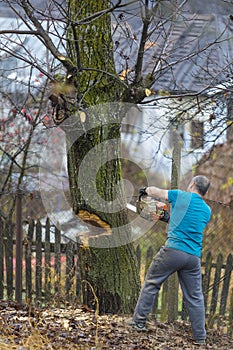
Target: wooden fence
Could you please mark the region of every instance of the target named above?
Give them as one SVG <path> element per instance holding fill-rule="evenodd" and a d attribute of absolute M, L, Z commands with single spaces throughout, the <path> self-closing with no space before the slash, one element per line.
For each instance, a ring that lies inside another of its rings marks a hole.
<path fill-rule="evenodd" d="M 214 261 L 210 251 L 202 260 L 202 272 L 203 290 L 206 313 L 207 325 L 212 328 L 216 324 L 220 325 L 227 328 L 228 333 L 233 334 L 233 276 L 232 272 L 233 268 L 233 257 L 230 253 L 225 259 L 220 253 Z M 187 319 L 187 313 L 181 291 L 176 274 L 174 274 L 163 284 L 158 301 L 154 306 L 152 312 L 152 317 L 159 318 L 163 321 L 168 320 L 172 320 L 180 318 L 184 320 Z M 143 274 L 145 275 L 155 253 L 152 247 L 148 248 L 142 260 L 141 253 L 141 247 L 137 246 L 137 255 L 140 267 L 144 267 Z"/>
<path fill-rule="evenodd" d="M 39 220 L 37 223 L 31 222 L 26 229 L 23 236 L 22 247 L 22 257 L 21 261 L 16 261 L 15 246 L 14 236 L 12 237 L 13 228 L 11 223 L 3 223 L 0 219 L 0 299 L 15 299 L 19 301 L 23 300 L 34 304 L 44 305 L 48 303 L 55 305 L 68 301 L 74 301 L 79 298 L 81 282 L 78 263 L 76 255 L 77 251 L 77 246 L 75 242 L 64 242 L 59 230 L 54 227 L 47 219 L 43 226 Z M 231 254 L 224 258 L 220 253 L 214 262 L 210 252 L 203 259 L 202 263 L 203 273 L 203 287 L 206 309 L 206 314 L 208 323 L 211 327 L 217 322 L 227 326 L 232 333 L 233 317 L 233 281 L 232 276 L 233 262 L 233 258 Z M 163 321 L 167 320 L 173 320 L 179 318 L 186 319 L 187 316 L 180 289 L 175 274 L 163 284 L 158 302 L 153 308 L 152 314 Z M 144 275 L 155 253 L 151 246 L 143 256 L 140 245 L 136 249 L 138 261 L 142 274 Z M 17 281 L 17 276 L 15 275 L 16 267 L 20 263 L 22 264 L 21 291 L 16 291 Z"/>
<path fill-rule="evenodd" d="M 17 261 L 17 256 L 15 246 L 15 241 L 12 236 L 13 228 L 11 222 L 6 222 L 4 226 L 0 220 L 0 299 L 6 298 L 11 299 L 15 299 L 20 302 L 22 299 L 35 304 L 55 303 L 59 301 L 70 300 L 79 294 L 80 282 L 76 260 L 77 247 L 75 242 L 69 241 L 64 244 L 60 231 L 50 223 L 47 219 L 43 226 L 40 221 L 35 222 L 31 221 L 27 227 L 23 235 L 21 261 Z M 22 263 L 21 289 L 20 293 L 16 290 L 17 278 L 15 274 L 16 268 L 18 263 Z"/>

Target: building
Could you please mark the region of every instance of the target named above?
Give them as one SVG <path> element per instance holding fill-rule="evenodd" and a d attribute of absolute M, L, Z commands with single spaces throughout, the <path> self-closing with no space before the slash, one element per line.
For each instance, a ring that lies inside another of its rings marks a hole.
<path fill-rule="evenodd" d="M 190 170 L 203 155 L 210 152 L 215 144 L 224 144 L 230 135 L 228 125 L 231 113 L 233 78 L 232 68 L 233 46 L 233 19 L 231 14 L 232 2 L 212 1 L 210 7 L 208 1 L 187 1 L 183 7 L 178 7 L 182 2 L 160 2 L 158 14 L 153 23 L 154 28 L 146 42 L 146 58 L 143 62 L 143 74 L 145 79 L 153 70 L 153 79 L 148 92 L 148 97 L 139 108 L 135 108 L 123 127 L 124 135 L 124 142 L 131 146 L 131 155 L 140 162 L 147 160 L 147 167 L 154 167 L 155 172 L 161 170 L 170 177 L 171 158 L 174 142 L 174 132 L 182 144 L 182 161 L 181 170 L 183 174 Z M 142 34 L 143 23 L 141 17 L 134 14 L 138 11 L 137 4 L 131 4 L 126 15 L 124 15 L 120 29 L 117 21 L 114 22 L 116 48 L 115 53 L 117 69 L 128 83 L 134 78 L 137 54 Z M 131 124 L 130 128 L 127 124 Z"/>

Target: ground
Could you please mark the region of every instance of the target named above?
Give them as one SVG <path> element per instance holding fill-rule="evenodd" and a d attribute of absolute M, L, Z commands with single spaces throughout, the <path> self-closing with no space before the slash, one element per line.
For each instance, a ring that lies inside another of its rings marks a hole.
<path fill-rule="evenodd" d="M 59 349 L 80 350 L 124 349 L 129 350 L 134 349 L 138 350 L 159 349 L 167 350 L 184 349 L 188 350 L 195 349 L 206 349 L 233 350 L 233 342 L 232 338 L 224 334 L 220 327 L 218 330 L 208 330 L 207 346 L 195 346 L 192 341 L 190 326 L 187 322 L 161 323 L 157 321 L 151 321 L 148 326 L 148 332 L 140 332 L 131 329 L 128 323 L 130 318 L 117 315 L 100 315 L 83 307 L 78 307 L 68 306 L 65 308 L 42 308 L 38 309 L 24 305 L 20 305 L 11 301 L 0 301 L 0 350 L 8 349 L 27 350 Z"/>

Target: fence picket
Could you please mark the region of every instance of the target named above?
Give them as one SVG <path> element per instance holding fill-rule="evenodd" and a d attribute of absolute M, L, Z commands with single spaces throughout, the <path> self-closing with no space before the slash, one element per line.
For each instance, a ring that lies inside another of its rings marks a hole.
<path fill-rule="evenodd" d="M 75 256 L 75 246 L 73 242 L 71 241 L 67 243 L 66 248 L 66 285 L 65 287 L 67 299 L 70 300 L 71 288 L 74 282 L 75 270 L 74 258 Z"/>
<path fill-rule="evenodd" d="M 34 221 L 32 220 L 30 220 L 28 230 L 26 237 L 25 244 L 25 254 L 26 274 L 26 298 L 28 302 L 31 302 L 32 298 L 32 265 L 31 261 L 32 257 L 32 245 L 34 229 Z"/>
<path fill-rule="evenodd" d="M 39 220 L 36 225 L 36 277 L 36 300 L 39 302 L 41 300 L 42 292 L 42 230 L 41 223 Z"/>
<path fill-rule="evenodd" d="M 228 329 L 228 335 L 232 336 L 233 338 L 233 289 L 232 287 L 230 301 L 229 314 Z"/>
<path fill-rule="evenodd" d="M 173 321 L 177 319 L 178 313 L 178 291 L 179 285 L 177 273 L 175 273 L 168 278 L 168 321 Z"/>
<path fill-rule="evenodd" d="M 225 274 L 224 279 L 222 292 L 221 296 L 220 309 L 220 315 L 224 315 L 226 311 L 227 300 L 229 291 L 230 282 L 231 274 L 233 266 L 233 257 L 230 253 L 229 255 L 226 263 Z"/>
<path fill-rule="evenodd" d="M 211 303 L 210 310 L 210 314 L 212 314 L 213 315 L 216 311 L 218 298 L 220 283 L 221 273 L 223 262 L 223 255 L 221 254 L 219 254 L 217 258 L 216 266 L 215 271 L 214 281 L 213 286 Z"/>
<path fill-rule="evenodd" d="M 212 262 L 213 258 L 211 254 L 211 252 L 208 252 L 206 256 L 206 258 L 204 268 L 203 285 L 203 290 L 204 298 L 205 308 L 207 308 L 208 300 L 209 292 L 208 294 L 209 289 L 211 274 L 212 266 Z"/>
<path fill-rule="evenodd" d="M 60 289 L 61 271 L 61 234 L 59 230 L 55 226 L 55 242 L 54 246 L 55 262 L 55 281 L 54 286 L 55 292 L 57 299 L 56 299 L 58 302 Z"/>
<path fill-rule="evenodd" d="M 163 322 L 167 320 L 168 310 L 168 280 L 167 280 L 163 283 L 162 292 L 161 309 L 161 321 Z"/>
<path fill-rule="evenodd" d="M 0 217 L 0 299 L 3 299 L 4 291 L 4 253 L 3 244 L 4 240 L 3 238 L 4 228 L 4 224 L 2 219 Z"/>
<path fill-rule="evenodd" d="M 6 271 L 7 297 L 10 299 L 14 298 L 13 297 L 13 238 L 12 231 L 13 233 L 12 225 L 10 221 L 6 221 L 6 226 L 4 238 L 5 246 L 5 261 Z"/>
<path fill-rule="evenodd" d="M 71 302 L 80 298 L 81 281 L 80 278 L 80 268 L 78 259 L 77 246 L 72 242 L 65 244 L 61 244 L 61 232 L 55 227 L 55 244 L 51 242 L 51 225 L 48 219 L 45 225 L 45 236 L 42 241 L 42 225 L 40 221 L 34 222 L 30 220 L 28 230 L 23 245 L 26 269 L 23 270 L 23 289 L 26 284 L 26 299 L 28 303 L 34 300 L 41 303 L 48 302 L 56 305 L 65 299 L 60 297 L 64 297 Z M 232 334 L 233 314 L 233 299 L 232 278 L 233 258 L 231 254 L 227 257 L 226 263 L 224 265 L 222 253 L 218 255 L 216 263 L 213 262 L 213 258 L 210 252 L 202 259 L 203 275 L 203 290 L 205 298 L 206 311 L 206 315 L 209 321 L 209 326 L 213 326 L 216 321 L 220 323 L 220 319 L 229 320 L 227 325 L 229 334 Z M 6 298 L 13 298 L 14 290 L 15 286 L 13 276 L 14 269 L 13 258 L 13 227 L 9 220 L 6 222 L 0 221 L 0 297 L 4 299 L 5 293 L 4 280 L 6 283 Z M 159 316 L 161 321 L 171 320 L 176 319 L 179 314 L 185 320 L 187 316 L 184 301 L 182 305 L 182 311 L 178 313 L 178 303 L 171 298 L 173 294 L 179 297 L 178 301 L 182 301 L 181 296 L 178 291 L 178 284 L 171 288 L 169 278 L 162 286 L 159 299 L 159 304 L 155 303 L 151 313 L 157 318 Z M 143 279 L 149 267 L 154 255 L 154 251 L 153 247 L 149 247 L 144 255 L 140 245 L 136 249 L 137 258 L 142 278 Z M 37 232 L 34 238 L 34 231 Z M 37 261 L 34 266 L 34 259 Z"/>
<path fill-rule="evenodd" d="M 45 258 L 45 300 L 48 301 L 50 300 L 51 294 L 51 253 L 50 234 L 50 222 L 48 218 L 47 219 L 46 221 L 45 234 Z"/>

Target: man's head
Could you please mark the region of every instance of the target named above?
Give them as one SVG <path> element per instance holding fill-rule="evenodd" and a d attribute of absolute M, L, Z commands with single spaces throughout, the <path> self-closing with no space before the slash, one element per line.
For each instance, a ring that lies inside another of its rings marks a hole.
<path fill-rule="evenodd" d="M 188 191 L 192 192 L 196 192 L 200 194 L 202 196 L 204 196 L 207 192 L 210 186 L 210 182 L 208 178 L 204 176 L 200 175 L 199 176 L 195 176 L 192 180 L 188 187 Z"/>

